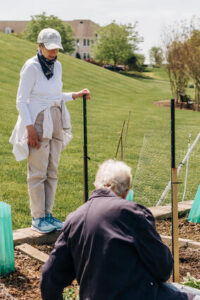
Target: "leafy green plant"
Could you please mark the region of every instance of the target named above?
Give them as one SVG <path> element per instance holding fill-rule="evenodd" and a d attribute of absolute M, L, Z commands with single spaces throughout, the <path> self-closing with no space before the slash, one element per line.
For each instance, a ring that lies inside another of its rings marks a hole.
<path fill-rule="evenodd" d="M 73 286 L 69 288 L 66 288 L 63 294 L 64 300 L 79 300 L 79 296 L 77 294 L 78 290 L 77 287 Z"/>
<path fill-rule="evenodd" d="M 187 276 L 182 279 L 184 279 L 183 284 L 189 286 L 193 288 L 200 289 L 200 281 L 195 278 L 196 277 L 191 276 L 189 272 L 187 272 Z"/>
<path fill-rule="evenodd" d="M 190 88 L 194 88 L 194 84 L 190 84 L 189 87 Z"/>

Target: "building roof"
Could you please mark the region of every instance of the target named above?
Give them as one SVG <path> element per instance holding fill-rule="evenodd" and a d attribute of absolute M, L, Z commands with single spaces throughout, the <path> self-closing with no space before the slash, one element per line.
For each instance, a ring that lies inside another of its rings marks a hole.
<path fill-rule="evenodd" d="M 80 20 L 64 21 L 62 22 L 70 24 L 74 32 L 76 38 L 88 38 L 93 37 L 95 36 L 95 32 L 99 29 L 100 26 L 92 21 L 90 20 L 86 20 L 78 19 Z"/>
<path fill-rule="evenodd" d="M 70 24 L 74 32 L 76 38 L 89 38 L 95 36 L 95 33 L 100 26 L 92 21 L 90 20 L 83 20 L 79 19 L 81 20 L 64 21 L 62 22 Z M 6 27 L 7 27 L 11 28 L 14 32 L 18 33 L 23 32 L 25 28 L 29 21 L 0 21 L 0 31 L 5 32 Z"/>

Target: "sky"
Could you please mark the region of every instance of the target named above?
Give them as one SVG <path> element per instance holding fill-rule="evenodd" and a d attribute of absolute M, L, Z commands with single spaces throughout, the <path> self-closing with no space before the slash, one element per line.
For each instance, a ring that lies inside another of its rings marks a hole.
<path fill-rule="evenodd" d="M 102 26 L 111 23 L 114 19 L 117 23 L 124 24 L 138 22 L 137 29 L 139 33 L 145 41 L 139 45 L 140 49 L 140 53 L 144 53 L 147 62 L 148 60 L 150 48 L 154 46 L 162 46 L 161 37 L 164 28 L 182 20 L 191 20 L 195 16 L 200 18 L 200 0 L 118 0 L 37 0 L 1 0 L 0 7 L 0 20 L 30 20 L 32 16 L 44 12 L 48 15 L 52 14 L 63 20 L 85 19 L 89 19 Z"/>

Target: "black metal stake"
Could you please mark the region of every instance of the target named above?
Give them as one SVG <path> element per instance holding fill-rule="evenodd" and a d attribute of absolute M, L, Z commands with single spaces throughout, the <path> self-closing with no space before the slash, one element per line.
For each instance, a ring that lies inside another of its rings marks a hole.
<path fill-rule="evenodd" d="M 84 95 L 83 98 L 83 125 L 84 132 L 83 130 L 84 138 L 84 144 L 83 149 L 84 157 L 83 155 L 84 161 L 84 201 L 86 202 L 88 199 L 88 162 L 87 145 L 87 112 L 86 99 L 86 95 Z"/>
<path fill-rule="evenodd" d="M 175 104 L 174 99 L 171 99 L 171 168 L 175 168 Z"/>

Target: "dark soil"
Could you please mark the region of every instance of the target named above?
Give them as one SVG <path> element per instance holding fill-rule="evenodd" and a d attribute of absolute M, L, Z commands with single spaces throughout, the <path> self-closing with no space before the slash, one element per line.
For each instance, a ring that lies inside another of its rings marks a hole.
<path fill-rule="evenodd" d="M 183 281 L 183 278 L 187 275 L 187 271 L 188 272 L 197 279 L 199 279 L 200 281 L 200 248 L 198 249 L 194 249 L 187 247 L 182 247 L 179 249 L 180 265 L 180 280 Z M 200 242 L 200 224 L 191 223 L 187 222 L 187 217 L 186 217 L 179 219 L 179 237 L 182 238 Z M 171 220 L 157 220 L 156 223 L 156 227 L 159 234 L 167 236 L 171 236 L 172 227 L 171 224 Z"/>
<path fill-rule="evenodd" d="M 13 299 L 12 297 L 8 298 L 6 296 L 8 293 L 14 297 L 14 299 L 26 300 L 30 299 L 34 299 L 36 300 L 41 299 L 39 287 L 40 278 L 41 272 L 41 268 L 42 264 L 36 260 L 31 258 L 26 255 L 21 253 L 19 250 L 15 250 L 15 265 L 16 271 L 5 276 L 0 279 L 1 284 L 0 287 L 0 299 Z"/>
<path fill-rule="evenodd" d="M 14 272 L 5 276 L 0 279 L 0 299 L 4 299 L 37 300 L 41 299 L 39 285 L 40 280 L 42 263 L 41 263 L 36 260 L 29 257 L 18 250 L 15 250 L 15 262 L 16 272 Z M 193 276 L 198 279 L 200 279 L 200 249 L 184 248 L 183 246 L 180 250 L 180 280 L 183 281 L 183 277 L 187 276 L 187 271 Z M 186 218 L 179 219 L 179 231 L 180 237 L 189 239 L 197 241 L 200 241 L 200 224 L 193 224 L 187 222 Z M 171 235 L 171 220 L 160 220 L 156 222 L 157 231 L 161 234 L 164 235 Z M 53 249 L 53 245 L 38 245 L 34 247 L 36 247 L 40 250 L 48 254 Z"/>
<path fill-rule="evenodd" d="M 191 223 L 187 221 L 187 217 L 185 217 L 179 219 L 179 237 L 181 238 L 188 239 L 200 242 L 200 224 L 192 223 Z M 172 227 L 171 224 L 171 220 L 167 219 L 168 220 L 157 220 L 156 222 L 156 226 L 158 233 L 166 236 L 171 236 Z"/>

